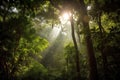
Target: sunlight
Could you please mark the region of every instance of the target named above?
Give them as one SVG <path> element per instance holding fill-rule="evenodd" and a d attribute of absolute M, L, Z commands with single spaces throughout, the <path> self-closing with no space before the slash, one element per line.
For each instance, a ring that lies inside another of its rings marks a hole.
<path fill-rule="evenodd" d="M 18 13 L 18 9 L 15 7 L 11 7 L 11 12 Z"/>
<path fill-rule="evenodd" d="M 65 13 L 64 12 L 63 17 L 65 20 L 69 20 L 70 16 L 69 17 L 69 13 Z"/>
<path fill-rule="evenodd" d="M 89 6 L 91 5 L 87 6 L 87 10 L 91 10 L 91 6 Z"/>
<path fill-rule="evenodd" d="M 64 24 L 68 22 L 70 18 L 71 14 L 70 12 L 65 12 L 59 17 L 62 24 Z"/>
<path fill-rule="evenodd" d="M 50 34 L 49 35 L 50 42 L 54 42 L 54 39 L 55 41 L 58 36 L 59 36 L 61 29 L 59 26 L 60 25 L 55 25 L 57 26 L 54 26 Z"/>

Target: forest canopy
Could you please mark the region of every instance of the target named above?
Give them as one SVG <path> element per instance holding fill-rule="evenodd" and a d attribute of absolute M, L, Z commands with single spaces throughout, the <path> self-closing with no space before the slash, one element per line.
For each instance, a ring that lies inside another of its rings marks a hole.
<path fill-rule="evenodd" d="M 120 68 L 120 11 L 120 6 L 119 8 L 120 0 L 1 0 L 0 3 L 0 79 L 3 80 L 119 80 L 120 72 L 119 74 Z"/>

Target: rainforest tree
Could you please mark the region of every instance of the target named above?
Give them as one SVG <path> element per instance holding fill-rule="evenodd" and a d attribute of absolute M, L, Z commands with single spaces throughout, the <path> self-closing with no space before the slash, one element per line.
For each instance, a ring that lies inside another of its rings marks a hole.
<path fill-rule="evenodd" d="M 119 24 L 120 19 L 119 12 L 120 14 L 119 0 L 2 0 L 0 3 L 0 79 L 5 80 L 21 79 L 24 80 L 82 80 L 87 80 L 85 79 L 94 80 L 118 80 L 120 75 L 119 70 L 120 72 L 120 64 L 119 66 L 120 61 L 119 57 L 120 57 L 120 28 L 120 22 Z M 62 19 L 64 17 L 67 19 Z M 49 47 L 48 45 L 49 42 Z"/>

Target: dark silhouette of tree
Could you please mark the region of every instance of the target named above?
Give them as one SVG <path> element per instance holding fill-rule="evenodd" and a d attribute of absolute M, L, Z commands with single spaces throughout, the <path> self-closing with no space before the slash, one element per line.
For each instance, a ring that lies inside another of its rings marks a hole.
<path fill-rule="evenodd" d="M 70 19 L 71 25 L 71 29 L 72 35 L 71 33 L 73 41 L 75 49 L 75 53 L 76 59 L 75 57 L 76 64 L 76 68 L 77 76 L 77 80 L 80 80 L 81 78 L 80 72 L 80 68 L 79 55 L 79 51 L 77 43 L 75 36 L 74 24 L 73 20 L 73 16 L 72 14 Z"/>
<path fill-rule="evenodd" d="M 85 37 L 87 48 L 88 60 L 89 68 L 90 72 L 89 77 L 90 80 L 98 80 L 98 76 L 97 67 L 95 56 L 92 43 L 90 30 L 89 27 L 89 16 L 88 18 L 87 10 L 85 5 L 84 0 L 79 0 L 80 6 L 80 15 L 81 19 L 80 17 L 83 26 L 84 28 L 83 27 L 84 31 Z"/>

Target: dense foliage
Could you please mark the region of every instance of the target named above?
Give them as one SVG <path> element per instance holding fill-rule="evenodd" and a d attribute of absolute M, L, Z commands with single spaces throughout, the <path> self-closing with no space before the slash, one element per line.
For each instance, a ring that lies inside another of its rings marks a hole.
<path fill-rule="evenodd" d="M 89 80 L 119 80 L 120 72 L 119 74 L 120 68 L 120 13 L 119 0 L 1 0 L 0 3 L 0 79 L 3 80 Z M 64 24 L 60 23 L 60 16 L 66 11 L 71 12 L 70 20 Z"/>

